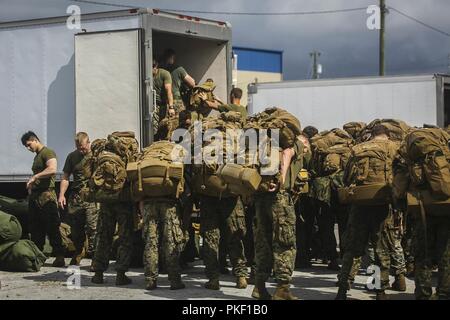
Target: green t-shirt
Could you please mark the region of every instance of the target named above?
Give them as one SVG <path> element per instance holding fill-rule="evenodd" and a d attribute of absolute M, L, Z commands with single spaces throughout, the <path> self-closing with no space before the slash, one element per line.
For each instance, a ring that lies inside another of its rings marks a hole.
<path fill-rule="evenodd" d="M 187 75 L 188 75 L 186 71 L 183 67 L 179 66 L 171 72 L 172 82 L 172 90 L 174 99 L 181 99 L 180 87 L 184 80 Z"/>
<path fill-rule="evenodd" d="M 33 162 L 32 168 L 33 174 L 37 174 L 45 170 L 47 166 L 46 164 L 48 160 L 55 158 L 56 160 L 56 155 L 54 151 L 44 146 L 36 155 Z M 55 176 L 44 178 L 39 178 L 34 184 L 32 191 L 40 192 L 55 188 Z"/>
<path fill-rule="evenodd" d="M 168 84 L 172 84 L 172 78 L 170 74 L 167 70 L 159 68 L 157 74 L 154 76 L 153 81 L 154 89 L 156 93 L 156 101 L 157 105 L 163 105 L 167 103 L 168 102 L 167 93 L 165 89 L 165 85 Z"/>
<path fill-rule="evenodd" d="M 71 191 L 79 191 L 81 188 L 85 179 L 83 173 L 83 159 L 86 157 L 80 151 L 76 150 L 70 153 L 69 153 L 67 157 L 64 165 L 63 172 L 69 175 L 73 175 L 73 181 L 70 185 Z"/>
<path fill-rule="evenodd" d="M 235 104 L 229 104 L 225 105 L 220 105 L 218 108 L 220 112 L 225 112 L 232 111 L 239 112 L 242 116 L 242 117 L 246 118 L 248 114 L 246 109 L 244 106 Z"/>

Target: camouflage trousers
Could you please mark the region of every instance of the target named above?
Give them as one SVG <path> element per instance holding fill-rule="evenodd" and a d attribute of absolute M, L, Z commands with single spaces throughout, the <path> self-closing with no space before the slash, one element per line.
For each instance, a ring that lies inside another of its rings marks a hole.
<path fill-rule="evenodd" d="M 406 264 L 402 244 L 401 246 L 402 237 L 402 233 L 396 222 L 393 214 L 389 214 L 385 222 L 383 231 L 381 232 L 379 245 L 383 247 L 385 252 L 390 252 L 390 270 L 395 276 L 406 273 Z M 369 241 L 366 252 L 368 259 L 369 265 L 376 264 L 376 243 L 373 243 L 370 238 Z M 362 261 L 361 256 L 353 258 L 353 264 L 348 278 L 350 282 L 353 282 L 361 266 Z"/>
<path fill-rule="evenodd" d="M 246 260 L 244 252 L 243 239 L 245 235 L 246 231 L 244 207 L 240 198 L 236 197 L 224 198 L 220 199 L 213 197 L 202 196 L 200 199 L 200 223 L 201 233 L 204 239 L 203 246 L 203 258 L 205 265 L 205 272 L 208 279 L 218 279 L 220 274 L 219 269 L 219 245 L 221 237 L 225 247 L 229 255 L 235 276 L 240 277 L 246 277 L 247 273 Z"/>
<path fill-rule="evenodd" d="M 145 200 L 143 216 L 144 221 L 143 230 L 143 237 L 145 245 L 143 258 L 144 262 L 144 271 L 146 280 L 156 280 L 158 276 L 159 253 L 165 260 L 165 265 L 167 269 L 169 281 L 175 281 L 180 278 L 181 273 L 180 262 L 180 255 L 184 247 L 185 239 L 183 231 L 181 227 L 179 212 L 177 204 L 174 200 L 166 199 Z"/>
<path fill-rule="evenodd" d="M 339 286 L 342 288 L 347 288 L 348 281 L 354 276 L 355 272 L 354 259 L 364 255 L 369 241 L 375 244 L 375 264 L 380 267 L 380 290 L 386 290 L 389 286 L 389 280 L 390 262 L 391 248 L 382 234 L 385 227 L 385 221 L 388 216 L 390 209 L 388 205 L 374 206 L 356 206 L 352 205 L 350 209 L 349 218 L 346 232 L 343 239 L 344 253 L 342 260 L 342 267 L 339 276 Z"/>
<path fill-rule="evenodd" d="M 256 271 L 256 281 L 266 281 L 269 277 L 273 268 L 275 279 L 278 283 L 283 284 L 290 283 L 294 267 L 296 255 L 296 216 L 294 206 L 291 197 L 287 192 L 282 191 L 275 193 L 264 193 L 255 196 L 255 205 L 257 224 L 256 228 L 255 247 Z"/>
<path fill-rule="evenodd" d="M 415 257 L 415 297 L 419 300 L 426 300 L 432 298 L 432 272 L 434 261 L 438 266 L 438 272 L 436 294 L 438 298 L 446 300 L 450 299 L 450 216 L 443 217 L 427 216 L 425 224 L 419 216 L 415 220 L 413 239 L 413 245 Z"/>
<path fill-rule="evenodd" d="M 78 195 L 79 194 L 70 194 L 68 202 L 68 219 L 70 222 L 72 237 L 76 250 L 76 254 L 80 254 L 82 251 L 87 238 L 87 253 L 92 255 L 95 251 L 95 242 L 98 214 L 97 204 L 82 201 Z"/>
<path fill-rule="evenodd" d="M 174 106 L 173 104 L 176 114 L 178 114 L 182 111 L 186 109 L 184 105 L 183 100 L 180 98 L 174 98 Z"/>
<path fill-rule="evenodd" d="M 118 230 L 118 243 L 119 241 L 116 263 L 116 271 L 128 271 L 132 252 L 133 214 L 133 208 L 130 203 L 122 202 L 118 202 L 116 203 L 101 203 L 97 227 L 96 249 L 92 265 L 94 271 L 106 271 L 108 268 L 113 238 L 117 224 Z"/>

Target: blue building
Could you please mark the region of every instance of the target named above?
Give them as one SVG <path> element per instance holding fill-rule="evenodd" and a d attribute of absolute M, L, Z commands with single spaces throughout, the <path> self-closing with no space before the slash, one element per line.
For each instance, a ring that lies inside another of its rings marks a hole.
<path fill-rule="evenodd" d="M 233 47 L 233 85 L 242 89 L 243 91 L 242 105 L 247 105 L 247 88 L 248 84 L 258 82 L 275 82 L 283 80 L 283 51 L 238 47 Z"/>

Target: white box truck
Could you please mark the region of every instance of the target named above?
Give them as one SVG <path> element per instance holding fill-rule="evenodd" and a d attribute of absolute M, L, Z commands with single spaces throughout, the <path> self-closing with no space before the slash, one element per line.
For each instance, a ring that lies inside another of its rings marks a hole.
<path fill-rule="evenodd" d="M 395 76 L 314 80 L 298 81 L 289 81 L 251 84 L 248 88 L 249 96 L 249 113 L 258 113 L 267 107 L 278 106 L 284 108 L 299 118 L 303 127 L 310 125 L 317 127 L 319 131 L 343 126 L 346 122 L 355 121 L 369 122 L 377 118 L 390 118 L 401 119 L 413 126 L 421 126 L 426 123 L 443 127 L 450 124 L 450 75 L 419 75 L 417 76 Z"/>
<path fill-rule="evenodd" d="M 32 154 L 21 145 L 20 136 L 28 130 L 34 131 L 43 143 L 56 151 L 58 158 L 58 172 L 61 173 L 66 155 L 74 149 L 74 136 L 77 131 L 86 131 L 92 139 L 101 138 L 114 131 L 128 130 L 134 131 L 143 147 L 151 142 L 151 115 L 154 97 L 153 90 L 152 64 L 153 54 L 160 55 L 169 47 L 177 51 L 177 64 L 184 66 L 198 83 L 212 77 L 217 85 L 215 93 L 225 101 L 231 88 L 231 27 L 228 23 L 203 19 L 160 11 L 155 9 L 132 9 L 81 15 L 81 30 L 70 30 L 66 24 L 68 17 L 61 17 L 0 23 L 0 182 L 25 181 L 31 174 Z"/>

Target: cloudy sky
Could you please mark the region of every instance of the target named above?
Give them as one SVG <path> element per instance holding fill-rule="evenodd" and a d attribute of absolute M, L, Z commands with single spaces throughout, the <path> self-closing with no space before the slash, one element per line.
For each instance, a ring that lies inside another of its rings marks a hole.
<path fill-rule="evenodd" d="M 378 32 L 367 30 L 366 21 L 369 16 L 363 9 L 358 11 L 311 15 L 256 15 L 192 14 L 197 16 L 229 21 L 233 27 L 233 44 L 239 46 L 283 50 L 284 54 L 284 79 L 305 79 L 311 76 L 311 61 L 308 53 L 315 49 L 323 52 L 320 61 L 323 65 L 324 77 L 330 78 L 354 76 L 376 75 L 378 71 Z M 441 73 L 449 72 L 450 36 L 432 30 L 399 14 L 391 9 L 386 19 L 386 74 L 408 74 Z M 96 0 L 96 1 L 135 6 L 179 10 L 191 10 L 217 12 L 296 12 L 334 10 L 367 7 L 374 4 L 378 4 L 378 0 L 227 0 L 130 0 Z M 67 6 L 73 4 L 79 5 L 83 13 L 121 9 L 117 7 L 83 3 L 66 0 L 0 0 L 0 21 L 8 21 L 65 15 Z M 450 0 L 386 0 L 387 5 L 438 29 L 450 35 Z"/>

